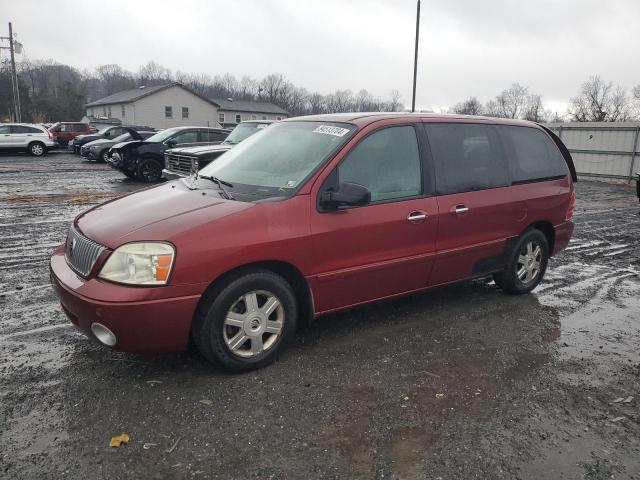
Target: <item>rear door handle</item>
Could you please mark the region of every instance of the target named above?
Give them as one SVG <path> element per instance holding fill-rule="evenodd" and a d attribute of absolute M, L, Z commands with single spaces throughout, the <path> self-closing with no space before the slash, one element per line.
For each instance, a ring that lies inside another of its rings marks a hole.
<path fill-rule="evenodd" d="M 407 217 L 407 220 L 412 223 L 415 223 L 423 221 L 427 219 L 428 217 L 427 213 L 422 211 L 413 211 L 415 212 L 411 212 Z"/>
<path fill-rule="evenodd" d="M 457 205 L 454 210 L 456 214 L 463 214 L 468 212 L 469 210 L 469 208 L 464 205 Z"/>

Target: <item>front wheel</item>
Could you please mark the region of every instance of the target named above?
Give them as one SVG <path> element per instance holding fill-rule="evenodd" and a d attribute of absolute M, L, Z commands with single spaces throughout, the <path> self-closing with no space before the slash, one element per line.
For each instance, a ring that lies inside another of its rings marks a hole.
<path fill-rule="evenodd" d="M 152 159 L 148 159 L 142 161 L 137 170 L 136 175 L 137 179 L 146 183 L 152 183 L 156 182 L 160 180 L 162 175 L 162 167 L 158 161 Z"/>
<path fill-rule="evenodd" d="M 522 294 L 531 292 L 541 282 L 546 270 L 549 257 L 549 246 L 546 236 L 540 231 L 536 229 L 530 229 L 521 235 L 509 254 L 504 272 L 494 274 L 494 281 L 506 292 L 512 294 Z"/>
<path fill-rule="evenodd" d="M 45 145 L 41 142 L 32 142 L 29 146 L 28 148 L 29 152 L 32 156 L 38 156 L 36 157 L 42 156 L 46 153 L 46 149 Z"/>
<path fill-rule="evenodd" d="M 200 352 L 211 362 L 229 371 L 238 372 L 247 371 L 265 366 L 273 362 L 296 330 L 297 306 L 293 291 L 287 282 L 281 277 L 268 271 L 255 271 L 232 279 L 220 290 L 206 297 L 194 320 L 193 338 Z"/>
<path fill-rule="evenodd" d="M 108 150 L 105 150 L 99 155 L 99 159 L 103 162 L 107 162 L 109 158 L 109 154 Z"/>

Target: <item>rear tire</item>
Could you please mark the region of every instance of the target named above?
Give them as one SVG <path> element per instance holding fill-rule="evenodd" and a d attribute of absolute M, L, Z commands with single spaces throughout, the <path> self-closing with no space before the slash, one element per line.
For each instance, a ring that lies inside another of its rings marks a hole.
<path fill-rule="evenodd" d="M 109 155 L 108 150 L 104 150 L 103 153 L 102 151 L 98 157 L 100 159 L 97 161 L 106 162 L 107 162 L 109 158 Z"/>
<path fill-rule="evenodd" d="M 39 157 L 44 155 L 46 152 L 46 146 L 41 142 L 31 142 L 33 143 L 29 144 L 28 149 L 29 153 L 33 156 Z"/>
<path fill-rule="evenodd" d="M 495 282 L 508 294 L 523 294 L 531 292 L 540 283 L 546 271 L 549 257 L 549 248 L 546 236 L 540 231 L 536 229 L 529 229 L 522 234 L 509 253 L 505 270 L 493 275 Z"/>
<path fill-rule="evenodd" d="M 194 318 L 192 334 L 196 346 L 207 360 L 225 370 L 233 372 L 243 372 L 263 367 L 273 362 L 292 337 L 296 329 L 297 311 L 297 303 L 292 287 L 281 277 L 267 270 L 257 270 L 230 279 L 226 284 L 206 295 Z"/>
<path fill-rule="evenodd" d="M 152 183 L 157 182 L 161 179 L 162 175 L 162 167 L 159 162 L 153 159 L 146 159 L 141 162 L 137 169 L 136 174 L 136 178 L 141 181 L 147 183 Z"/>

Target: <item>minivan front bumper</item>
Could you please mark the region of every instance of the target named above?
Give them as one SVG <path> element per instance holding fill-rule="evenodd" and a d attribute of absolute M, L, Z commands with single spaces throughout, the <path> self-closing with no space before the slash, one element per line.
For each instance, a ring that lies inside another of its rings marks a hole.
<path fill-rule="evenodd" d="M 114 348 L 119 351 L 134 352 L 171 352 L 183 350 L 187 346 L 190 332 L 192 319 L 201 295 L 195 294 L 157 298 L 157 287 L 134 287 L 115 284 L 98 279 L 85 280 L 76 274 L 66 263 L 63 248 L 58 248 L 50 259 L 50 269 L 51 281 L 64 311 L 73 324 L 87 336 L 98 339 L 104 344 L 111 346 L 103 340 L 104 327 L 115 336 Z"/>

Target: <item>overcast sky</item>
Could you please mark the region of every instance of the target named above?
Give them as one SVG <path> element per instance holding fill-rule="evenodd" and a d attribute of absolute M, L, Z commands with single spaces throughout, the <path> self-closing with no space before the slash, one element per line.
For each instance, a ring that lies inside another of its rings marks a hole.
<path fill-rule="evenodd" d="M 152 59 L 170 69 L 196 73 L 247 75 L 258 78 L 278 71 L 295 84 L 324 94 L 339 89 L 367 89 L 377 96 L 388 97 L 391 90 L 398 88 L 406 105 L 411 102 L 416 0 L 147 0 L 70 1 L 0 0 L 2 20 L 11 20 L 29 59 L 51 59 L 83 69 L 114 62 L 132 71 Z M 579 90 L 580 84 L 594 73 L 629 89 L 640 82 L 640 55 L 637 42 L 640 17 L 640 0 L 422 0 L 417 104 L 424 108 L 447 107 L 473 94 L 485 102 L 515 81 L 529 87 L 531 92 L 542 94 L 547 106 L 556 111 Z M 6 25 L 0 25 L 0 33 L 5 36 Z"/>

